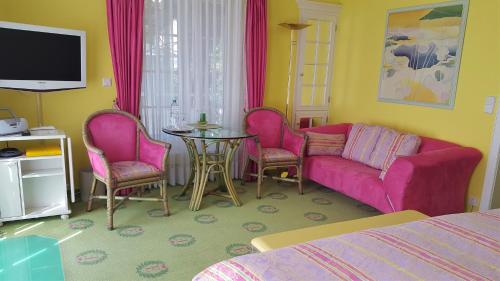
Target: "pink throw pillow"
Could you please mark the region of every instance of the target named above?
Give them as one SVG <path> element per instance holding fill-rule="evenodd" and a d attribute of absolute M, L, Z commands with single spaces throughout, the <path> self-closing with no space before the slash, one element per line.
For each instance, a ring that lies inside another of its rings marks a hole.
<path fill-rule="evenodd" d="M 344 149 L 345 143 L 345 134 L 326 134 L 310 132 L 305 132 L 308 136 L 307 151 L 308 156 L 322 155 L 337 156 L 341 155 Z"/>

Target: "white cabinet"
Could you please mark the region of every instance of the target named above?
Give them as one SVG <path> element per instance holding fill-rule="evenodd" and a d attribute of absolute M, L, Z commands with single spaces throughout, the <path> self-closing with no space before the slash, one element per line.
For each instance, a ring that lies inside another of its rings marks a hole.
<path fill-rule="evenodd" d="M 58 140 L 61 148 L 61 155 L 51 156 L 29 157 L 23 156 L 5 159 L 0 159 L 0 224 L 5 221 L 25 219 L 59 215 L 63 218 L 67 218 L 71 212 L 67 192 L 69 186 L 72 202 L 74 202 L 74 191 L 71 148 L 71 139 L 67 138 L 65 134 L 59 131 L 42 131 L 32 133 L 32 136 L 25 137 L 21 136 L 8 136 L 0 137 L 0 141 L 8 142 L 21 141 L 41 141 Z"/>
<path fill-rule="evenodd" d="M 0 218 L 9 218 L 22 216 L 21 194 L 20 193 L 18 171 L 18 165 L 17 161 L 0 161 L 0 177 L 1 181 L 0 188 Z"/>

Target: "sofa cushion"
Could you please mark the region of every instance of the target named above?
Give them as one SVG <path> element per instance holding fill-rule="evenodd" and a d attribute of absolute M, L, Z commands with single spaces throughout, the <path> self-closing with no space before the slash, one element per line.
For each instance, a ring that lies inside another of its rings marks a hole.
<path fill-rule="evenodd" d="M 361 163 L 335 156 L 313 156 L 305 158 L 303 171 L 304 177 L 335 190 L 343 193 L 355 199 L 372 206 L 376 206 L 380 211 L 387 212 L 393 211 L 387 201 L 386 195 L 383 188 L 383 183 L 379 178 L 380 170 L 375 169 Z"/>
<path fill-rule="evenodd" d="M 342 155 L 343 158 L 352 160 L 367 164 L 369 163 L 370 157 L 377 142 L 381 131 L 382 127 L 378 126 L 369 126 L 364 124 L 358 123 L 359 124 L 354 124 L 349 134 L 349 136 Z"/>
<path fill-rule="evenodd" d="M 421 142 L 420 138 L 418 136 L 409 134 L 404 134 L 388 128 L 383 128 L 377 143 L 370 157 L 369 166 L 386 171 L 397 156 L 406 156 L 413 155 L 417 152 Z"/>
<path fill-rule="evenodd" d="M 455 147 L 461 147 L 460 145 L 446 141 L 427 137 L 421 136 L 420 135 L 421 141 L 420 147 L 418 153 L 428 152 L 431 151 L 438 150 Z"/>
<path fill-rule="evenodd" d="M 307 151 L 307 156 L 321 155 L 325 155 L 338 156 L 342 154 L 345 144 L 345 134 L 325 134 L 310 132 L 305 132 L 308 136 Z"/>

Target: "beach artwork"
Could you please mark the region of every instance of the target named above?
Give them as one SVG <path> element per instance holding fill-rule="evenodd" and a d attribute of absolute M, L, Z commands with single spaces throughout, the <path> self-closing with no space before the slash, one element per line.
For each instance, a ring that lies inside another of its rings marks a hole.
<path fill-rule="evenodd" d="M 426 6 L 393 10 L 388 12 L 382 68 L 379 89 L 379 100 L 383 101 L 446 108 L 453 108 L 460 63 L 460 56 L 462 47 L 467 11 L 467 1 L 462 0 Z"/>

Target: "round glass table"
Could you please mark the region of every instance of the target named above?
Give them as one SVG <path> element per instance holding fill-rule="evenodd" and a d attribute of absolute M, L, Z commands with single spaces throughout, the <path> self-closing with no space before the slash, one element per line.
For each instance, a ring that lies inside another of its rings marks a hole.
<path fill-rule="evenodd" d="M 193 187 L 189 208 L 194 211 L 199 210 L 203 196 L 210 195 L 216 195 L 231 199 L 235 206 L 241 206 L 241 202 L 235 189 L 231 175 L 231 166 L 234 154 L 239 146 L 242 139 L 255 137 L 255 135 L 248 134 L 241 130 L 234 130 L 220 128 L 216 129 L 197 129 L 187 132 L 181 132 L 163 129 L 164 133 L 180 137 L 185 142 L 190 159 L 191 167 L 191 171 L 190 176 L 184 187 L 181 196 L 185 194 L 192 185 Z M 214 174 L 219 187 L 213 190 L 205 191 L 208 178 L 211 173 Z M 214 152 L 208 152 L 209 145 L 215 145 Z M 220 191 L 224 184 L 227 189 L 227 194 Z M 199 152 L 196 140 L 200 141 Z"/>

